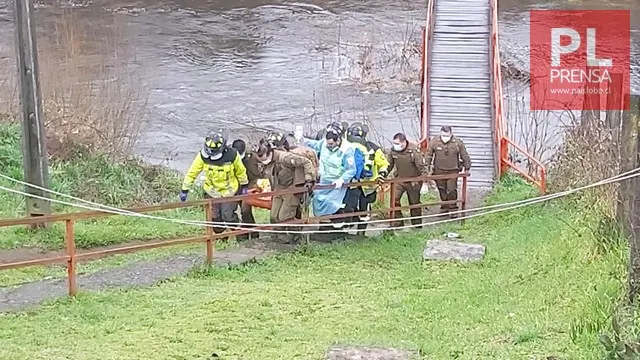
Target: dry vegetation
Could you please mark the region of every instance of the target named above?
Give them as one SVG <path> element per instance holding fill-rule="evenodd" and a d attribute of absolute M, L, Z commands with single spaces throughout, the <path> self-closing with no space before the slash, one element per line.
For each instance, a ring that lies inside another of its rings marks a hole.
<path fill-rule="evenodd" d="M 318 48 L 327 48 L 337 59 L 334 64 L 339 78 L 352 80 L 361 85 L 379 90 L 385 88 L 419 84 L 422 34 L 421 25 L 413 23 L 405 23 L 397 32 L 393 32 L 386 28 L 373 26 L 363 34 L 361 39 L 355 43 L 345 39 L 342 29 L 338 28 L 338 39 L 336 44 L 330 46 L 318 45 Z M 398 33 L 391 37 L 389 33 Z"/>
<path fill-rule="evenodd" d="M 116 159 L 128 156 L 139 132 L 146 107 L 147 94 L 130 68 L 132 54 L 127 53 L 128 49 L 120 45 L 119 37 L 126 29 L 125 24 L 116 20 L 109 29 L 99 28 L 75 19 L 73 15 L 65 14 L 56 19 L 55 31 L 50 34 L 40 34 L 38 41 L 39 50 L 40 76 L 49 152 L 54 158 L 69 159 L 79 151 L 102 154 Z M 16 118 L 18 94 L 15 76 L 15 63 L 8 61 L 0 64 L 3 75 L 0 84 L 0 92 L 2 100 L 0 112 Z"/>

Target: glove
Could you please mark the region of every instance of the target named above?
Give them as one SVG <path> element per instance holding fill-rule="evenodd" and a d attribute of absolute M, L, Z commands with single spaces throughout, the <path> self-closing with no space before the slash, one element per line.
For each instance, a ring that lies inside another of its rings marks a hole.
<path fill-rule="evenodd" d="M 340 178 L 333 182 L 333 185 L 334 183 L 336 189 L 341 189 L 344 184 L 344 180 L 341 178 Z"/>
<path fill-rule="evenodd" d="M 188 190 L 182 190 L 179 195 L 180 199 L 181 202 L 185 202 L 187 200 L 188 194 Z"/>
<path fill-rule="evenodd" d="M 246 195 L 248 192 L 248 186 L 246 185 L 241 185 L 238 191 L 238 194 L 241 195 Z"/>
<path fill-rule="evenodd" d="M 296 127 L 294 133 L 294 137 L 296 141 L 301 142 L 301 141 L 303 138 L 303 127 L 299 125 L 297 126 Z"/>

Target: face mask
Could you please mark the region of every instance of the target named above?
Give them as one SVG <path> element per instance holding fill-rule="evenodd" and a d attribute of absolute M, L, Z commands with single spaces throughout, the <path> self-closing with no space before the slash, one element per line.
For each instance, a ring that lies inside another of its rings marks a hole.
<path fill-rule="evenodd" d="M 272 157 L 269 157 L 269 158 L 263 161 L 264 160 L 260 160 L 263 165 L 269 165 L 272 161 Z"/>
<path fill-rule="evenodd" d="M 403 149 L 403 145 L 401 144 L 395 144 L 394 142 L 393 146 L 393 150 L 396 151 L 402 151 Z"/>
<path fill-rule="evenodd" d="M 334 143 L 336 144 L 332 146 L 326 145 L 327 149 L 332 152 L 336 151 L 340 146 L 340 143 Z"/>
<path fill-rule="evenodd" d="M 440 136 L 441 140 L 445 143 L 447 143 L 451 140 L 452 136 L 450 135 L 442 135 Z"/>

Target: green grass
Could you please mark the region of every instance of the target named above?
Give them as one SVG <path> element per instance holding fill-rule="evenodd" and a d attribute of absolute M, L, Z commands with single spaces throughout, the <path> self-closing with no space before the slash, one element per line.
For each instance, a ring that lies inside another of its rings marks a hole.
<path fill-rule="evenodd" d="M 194 271 L 191 277 L 175 279 L 150 288 L 82 294 L 75 299 L 51 302 L 36 311 L 0 316 L 0 358 L 20 360 L 67 358 L 93 359 L 210 359 L 213 352 L 224 359 L 322 359 L 325 349 L 336 343 L 390 346 L 417 350 L 432 359 L 548 359 L 599 359 L 602 353 L 597 340 L 599 331 L 607 331 L 607 318 L 624 278 L 624 251 L 615 247 L 606 252 L 595 251 L 594 239 L 583 223 L 587 217 L 568 202 L 529 207 L 468 221 L 464 227 L 453 225 L 420 233 L 406 233 L 360 242 L 305 248 L 295 254 L 285 254 L 242 267 Z M 464 236 L 465 241 L 484 243 L 487 247 L 486 260 L 477 264 L 438 263 L 423 262 L 420 257 L 426 238 L 431 238 L 447 230 L 454 230 Z M 533 195 L 536 191 L 518 182 L 506 181 L 490 199 L 490 203 L 512 201 Z"/>

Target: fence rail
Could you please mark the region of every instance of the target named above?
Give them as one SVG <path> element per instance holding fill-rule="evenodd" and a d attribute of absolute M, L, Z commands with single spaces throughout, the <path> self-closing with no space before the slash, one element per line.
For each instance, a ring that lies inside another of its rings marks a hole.
<path fill-rule="evenodd" d="M 492 103 L 494 119 L 494 133 L 495 151 L 498 157 L 497 166 L 498 177 L 504 175 L 509 168 L 537 186 L 543 194 L 546 192 L 546 169 L 535 157 L 520 147 L 506 135 L 506 118 L 504 114 L 504 97 L 503 93 L 499 38 L 498 7 L 498 0 L 491 0 L 491 55 L 492 87 Z M 514 148 L 529 160 L 538 170 L 533 176 L 519 168 L 509 160 L 509 147 Z"/>
<path fill-rule="evenodd" d="M 213 263 L 215 241 L 220 238 L 245 234 L 274 228 L 268 224 L 257 224 L 251 227 L 215 234 L 211 226 L 206 226 L 204 235 L 125 246 L 109 249 L 89 251 L 78 253 L 75 241 L 75 224 L 80 220 L 90 220 L 112 216 L 121 215 L 105 210 L 76 212 L 38 217 L 30 217 L 0 220 L 0 227 L 8 227 L 58 222 L 65 222 L 64 240 L 67 254 L 63 256 L 47 257 L 25 261 L 0 264 L 0 270 L 17 269 L 34 266 L 39 266 L 66 263 L 67 271 L 68 295 L 73 296 L 77 293 L 76 266 L 78 262 L 119 254 L 135 252 L 145 250 L 202 242 L 206 243 L 206 262 L 208 266 Z M 313 223 L 319 223 L 324 220 L 337 219 L 379 213 L 387 213 L 389 222 L 394 221 L 395 211 L 445 204 L 460 204 L 461 211 L 466 210 L 467 198 L 467 179 L 470 173 L 460 173 L 447 175 L 433 175 L 402 179 L 396 178 L 385 182 L 391 185 L 389 195 L 389 208 L 343 214 L 338 214 L 315 217 L 309 217 L 308 210 L 303 218 L 285 222 L 286 224 Z M 462 188 L 457 200 L 405 206 L 396 206 L 394 202 L 396 190 L 395 184 L 422 181 L 444 180 L 462 177 Z M 138 214 L 183 208 L 204 207 L 206 221 L 211 221 L 211 213 L 212 205 L 261 197 L 307 193 L 307 188 L 296 187 L 292 188 L 261 193 L 242 195 L 223 198 L 198 200 L 181 203 L 173 203 L 124 209 L 123 210 Z M 344 187 L 354 187 L 376 184 L 376 182 L 345 183 Z M 324 189 L 333 188 L 333 185 L 317 185 L 313 189 Z M 228 226 L 235 227 L 231 222 Z M 464 218 L 459 221 L 464 222 Z"/>

